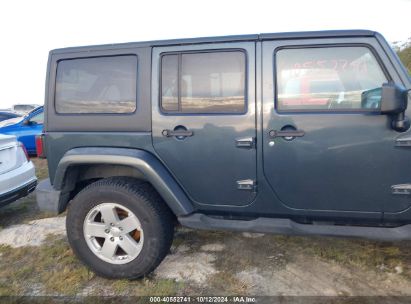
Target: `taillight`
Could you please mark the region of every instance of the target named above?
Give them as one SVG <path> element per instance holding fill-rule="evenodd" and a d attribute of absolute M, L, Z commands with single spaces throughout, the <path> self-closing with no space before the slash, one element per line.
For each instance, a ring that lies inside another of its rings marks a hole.
<path fill-rule="evenodd" d="M 19 142 L 19 145 L 23 151 L 26 157 L 27 161 L 28 161 L 30 160 L 29 155 L 26 148 L 25 147 L 23 143 Z"/>
<path fill-rule="evenodd" d="M 44 147 L 44 134 L 40 134 L 42 135 L 37 135 L 36 138 L 35 142 L 36 144 L 36 152 L 38 157 L 41 158 L 46 158 Z"/>

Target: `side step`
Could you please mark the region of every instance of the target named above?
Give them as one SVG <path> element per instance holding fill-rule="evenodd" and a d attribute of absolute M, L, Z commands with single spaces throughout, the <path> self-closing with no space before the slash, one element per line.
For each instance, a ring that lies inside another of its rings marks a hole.
<path fill-rule="evenodd" d="M 212 229 L 248 232 L 268 233 L 290 235 L 316 235 L 340 237 L 350 237 L 389 241 L 411 240 L 411 224 L 393 228 L 350 226 L 333 225 L 303 224 L 297 223 L 289 219 L 263 218 L 259 218 L 252 220 L 232 220 L 215 218 L 202 214 L 196 213 L 191 215 L 178 217 L 179 222 L 184 226 L 195 229 L 214 230 Z"/>

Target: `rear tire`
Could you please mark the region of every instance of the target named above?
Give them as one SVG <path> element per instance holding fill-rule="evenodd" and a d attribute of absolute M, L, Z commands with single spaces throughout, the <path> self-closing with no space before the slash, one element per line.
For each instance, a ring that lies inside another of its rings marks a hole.
<path fill-rule="evenodd" d="M 104 179 L 91 184 L 76 195 L 68 208 L 66 223 L 67 234 L 69 242 L 74 252 L 79 259 L 98 275 L 108 278 L 134 279 L 147 275 L 157 267 L 168 253 L 172 243 L 174 233 L 173 214 L 151 185 L 128 178 L 117 177 Z"/>

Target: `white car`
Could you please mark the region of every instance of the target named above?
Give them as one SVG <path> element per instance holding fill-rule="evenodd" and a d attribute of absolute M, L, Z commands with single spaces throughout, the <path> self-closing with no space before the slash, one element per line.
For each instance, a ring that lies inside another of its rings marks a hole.
<path fill-rule="evenodd" d="M 41 105 L 35 104 L 17 104 L 12 106 L 12 112 L 13 112 L 24 115 L 40 106 Z"/>
<path fill-rule="evenodd" d="M 0 134 L 0 207 L 1 207 L 29 194 L 35 189 L 37 183 L 37 179 L 35 175 L 35 169 L 33 164 L 29 159 L 28 155 L 23 145 L 17 141 L 15 136 L 5 135 Z"/>

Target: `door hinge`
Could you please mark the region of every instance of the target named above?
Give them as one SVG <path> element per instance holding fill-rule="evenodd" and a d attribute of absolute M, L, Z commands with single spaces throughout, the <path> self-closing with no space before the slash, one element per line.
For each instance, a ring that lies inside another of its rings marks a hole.
<path fill-rule="evenodd" d="M 242 138 L 237 138 L 236 141 L 236 147 L 238 148 L 242 148 L 251 149 L 255 147 L 256 141 L 255 137 L 246 137 Z"/>
<path fill-rule="evenodd" d="M 250 191 L 257 192 L 257 185 L 256 181 L 249 179 L 245 179 L 247 180 L 240 180 L 236 182 L 237 184 L 237 189 L 240 190 L 245 190 Z"/>
<path fill-rule="evenodd" d="M 391 186 L 392 192 L 392 194 L 406 195 L 410 195 L 411 193 L 411 184 L 399 184 L 397 185 L 393 185 Z"/>

